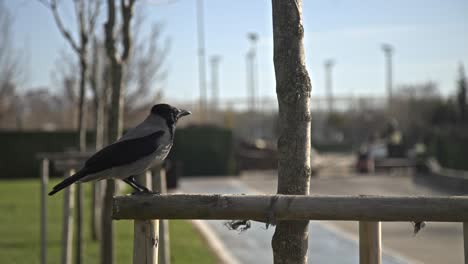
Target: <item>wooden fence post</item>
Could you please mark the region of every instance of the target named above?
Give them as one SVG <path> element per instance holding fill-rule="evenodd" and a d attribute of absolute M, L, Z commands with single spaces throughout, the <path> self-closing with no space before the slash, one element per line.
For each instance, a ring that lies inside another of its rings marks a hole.
<path fill-rule="evenodd" d="M 464 246 L 464 254 L 465 264 L 468 264 L 468 222 L 463 222 L 463 228 Z"/>
<path fill-rule="evenodd" d="M 63 216 L 62 241 L 62 251 L 61 264 L 72 264 L 72 256 L 73 234 L 73 219 L 72 214 L 74 206 L 74 198 L 73 200 L 74 195 L 75 185 L 72 185 L 67 188 L 64 191 Z M 65 173 L 65 177 L 68 177 L 74 174 L 75 171 L 72 169 Z"/>
<path fill-rule="evenodd" d="M 49 177 L 49 160 L 43 157 L 41 165 L 41 195 L 40 199 L 41 203 L 41 256 L 41 264 L 47 264 L 47 188 Z"/>
<path fill-rule="evenodd" d="M 359 246 L 360 264 L 381 264 L 381 222 L 377 222 L 359 221 Z"/>
<path fill-rule="evenodd" d="M 133 264 L 158 264 L 158 254 L 159 232 L 159 225 L 158 220 L 134 220 L 134 235 Z M 146 186 L 149 187 L 151 186 L 151 172 L 147 171 L 145 175 L 146 181 Z"/>
<path fill-rule="evenodd" d="M 76 246 L 75 259 L 75 264 L 82 264 L 83 238 L 82 224 L 83 218 L 83 204 L 82 187 L 81 183 L 77 183 L 76 185 L 75 183 L 76 201 L 76 241 L 75 248 Z"/>
<path fill-rule="evenodd" d="M 113 239 L 114 229 L 111 217 L 112 211 L 112 198 L 115 193 L 116 185 L 115 180 L 110 180 L 106 180 L 103 202 L 103 205 L 101 213 L 101 230 L 100 253 L 100 264 L 110 264 L 114 263 L 114 253 L 114 243 Z"/>
<path fill-rule="evenodd" d="M 159 220 L 159 264 L 171 264 L 170 257 L 170 249 L 169 226 L 169 222 L 166 218 L 162 220 Z M 166 172 L 164 168 L 158 166 L 153 172 L 154 173 L 152 185 L 153 191 L 163 194 L 167 193 L 167 189 Z"/>
<path fill-rule="evenodd" d="M 91 204 L 92 208 L 91 215 L 91 237 L 93 241 L 101 241 L 101 223 L 102 211 L 103 197 L 105 181 L 99 181 L 92 184 L 92 199 Z"/>

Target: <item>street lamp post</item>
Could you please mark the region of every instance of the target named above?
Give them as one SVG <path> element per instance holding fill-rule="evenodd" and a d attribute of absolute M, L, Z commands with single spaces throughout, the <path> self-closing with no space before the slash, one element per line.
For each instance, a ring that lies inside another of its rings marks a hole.
<path fill-rule="evenodd" d="M 220 56 L 218 55 L 214 55 L 210 57 L 211 67 L 211 77 L 212 97 L 212 106 L 213 110 L 218 110 L 219 94 L 219 73 L 218 69 L 219 69 Z"/>
<path fill-rule="evenodd" d="M 248 103 L 248 107 L 251 112 L 255 112 L 256 108 L 256 82 L 257 76 L 256 61 L 256 44 L 258 40 L 258 35 L 255 33 L 249 33 L 247 36 L 251 43 L 250 49 L 247 53 L 246 57 L 247 75 L 247 87 Z"/>
<path fill-rule="evenodd" d="M 199 78 L 199 83 L 200 97 L 199 101 L 200 121 L 203 122 L 205 121 L 206 99 L 207 95 L 206 88 L 206 70 L 205 47 L 204 23 L 203 0 L 197 0 L 197 22 L 198 54 Z"/>
<path fill-rule="evenodd" d="M 333 86 L 332 79 L 332 69 L 335 64 L 335 61 L 331 59 L 327 59 L 324 64 L 325 68 L 325 72 L 326 76 L 325 75 L 326 88 L 328 105 L 328 109 L 329 115 L 333 112 L 333 104 L 334 100 L 333 97 L 332 84 Z"/>
<path fill-rule="evenodd" d="M 392 56 L 394 52 L 394 48 L 389 44 L 382 44 L 382 49 L 386 58 L 386 76 L 387 96 L 388 104 L 387 108 L 390 109 L 392 104 L 393 96 L 392 92 L 393 86 L 392 60 Z"/>

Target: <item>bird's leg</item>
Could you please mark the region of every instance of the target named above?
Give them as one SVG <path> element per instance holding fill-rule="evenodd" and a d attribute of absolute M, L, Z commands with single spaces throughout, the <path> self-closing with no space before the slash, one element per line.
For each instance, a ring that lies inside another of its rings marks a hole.
<path fill-rule="evenodd" d="M 147 188 L 144 186 L 137 183 L 134 177 L 135 176 L 131 176 L 122 180 L 128 184 L 138 192 L 149 193 L 151 193 L 151 191 Z"/>

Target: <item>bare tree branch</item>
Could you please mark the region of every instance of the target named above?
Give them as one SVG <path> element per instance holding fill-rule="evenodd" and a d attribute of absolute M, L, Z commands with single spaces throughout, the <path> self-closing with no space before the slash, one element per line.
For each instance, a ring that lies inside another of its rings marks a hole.
<path fill-rule="evenodd" d="M 20 53 L 18 53 L 13 44 L 13 34 L 12 27 L 13 19 L 9 11 L 4 4 L 3 0 L 0 0 L 0 34 L 1 38 L 0 43 L 0 121 L 2 121 L 2 127 L 8 122 L 8 118 L 4 119 L 4 117 L 13 116 L 17 115 L 18 117 L 19 111 L 14 110 L 18 104 L 16 92 L 16 88 L 21 78 L 22 74 L 21 66 L 22 62 Z"/>
<path fill-rule="evenodd" d="M 56 0 L 49 0 L 51 1 L 43 0 L 36 0 L 41 3 L 46 7 L 51 10 L 52 13 L 57 26 L 60 32 L 69 43 L 74 51 L 78 54 L 80 54 L 80 50 L 79 46 L 76 41 L 77 40 L 74 40 L 69 30 L 65 28 L 64 24 L 59 14 Z"/>
<path fill-rule="evenodd" d="M 125 0 L 121 0 L 121 10 L 123 22 L 122 27 L 122 39 L 123 51 L 121 57 L 121 61 L 126 61 L 130 53 L 131 45 L 130 26 L 130 22 L 132 18 L 133 14 L 133 8 L 136 1 L 137 0 L 128 0 L 128 2 Z"/>
<path fill-rule="evenodd" d="M 131 29 L 135 33 L 134 44 L 131 51 L 132 55 L 128 60 L 124 78 L 124 84 L 127 88 L 125 98 L 125 113 L 130 116 L 139 109 L 139 106 L 154 102 L 157 91 L 161 89 L 161 84 L 166 78 L 167 72 L 164 66 L 170 45 L 168 41 L 162 42 L 161 36 L 162 24 L 153 24 L 149 35 L 138 34 L 141 30 L 141 26 L 144 19 L 141 14 L 137 12 Z"/>
<path fill-rule="evenodd" d="M 107 0 L 107 18 L 108 16 L 107 21 L 104 26 L 105 30 L 105 39 L 106 51 L 108 56 L 111 61 L 117 61 L 115 43 L 114 29 L 115 25 L 115 5 L 114 0 Z"/>
<path fill-rule="evenodd" d="M 53 82 L 54 86 L 62 88 L 63 96 L 62 100 L 69 104 L 74 105 L 77 101 L 78 93 L 77 89 L 78 85 L 78 79 L 75 73 L 79 71 L 79 65 L 69 52 L 62 51 L 59 58 L 55 61 L 55 65 L 51 75 Z"/>
<path fill-rule="evenodd" d="M 100 10 L 101 1 L 95 1 L 94 4 L 94 8 L 91 8 L 91 4 L 88 4 L 88 11 L 89 25 L 88 32 L 93 32 L 95 31 L 95 27 L 98 16 L 99 16 Z"/>

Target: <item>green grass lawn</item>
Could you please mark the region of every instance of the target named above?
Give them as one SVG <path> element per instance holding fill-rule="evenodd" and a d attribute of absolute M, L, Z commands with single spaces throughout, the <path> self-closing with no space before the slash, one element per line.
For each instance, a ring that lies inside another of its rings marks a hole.
<path fill-rule="evenodd" d="M 23 263 L 39 263 L 40 253 L 40 211 L 39 180 L 18 180 L 10 181 L 2 180 L 0 184 L 0 259 L 2 263 L 18 264 Z M 170 221 L 171 257 L 173 263 L 216 263 L 216 259 L 200 236 L 188 221 Z M 48 197 L 48 263 L 59 263 L 61 246 L 62 211 L 63 191 L 51 197 Z M 131 263 L 133 247 L 133 221 L 122 221 L 114 221 L 115 233 L 115 255 L 116 263 Z M 98 243 L 91 241 L 90 228 L 90 184 L 84 184 L 84 234 L 84 250 L 83 263 L 99 263 Z M 50 189 L 57 181 L 51 181 L 49 188 Z"/>

